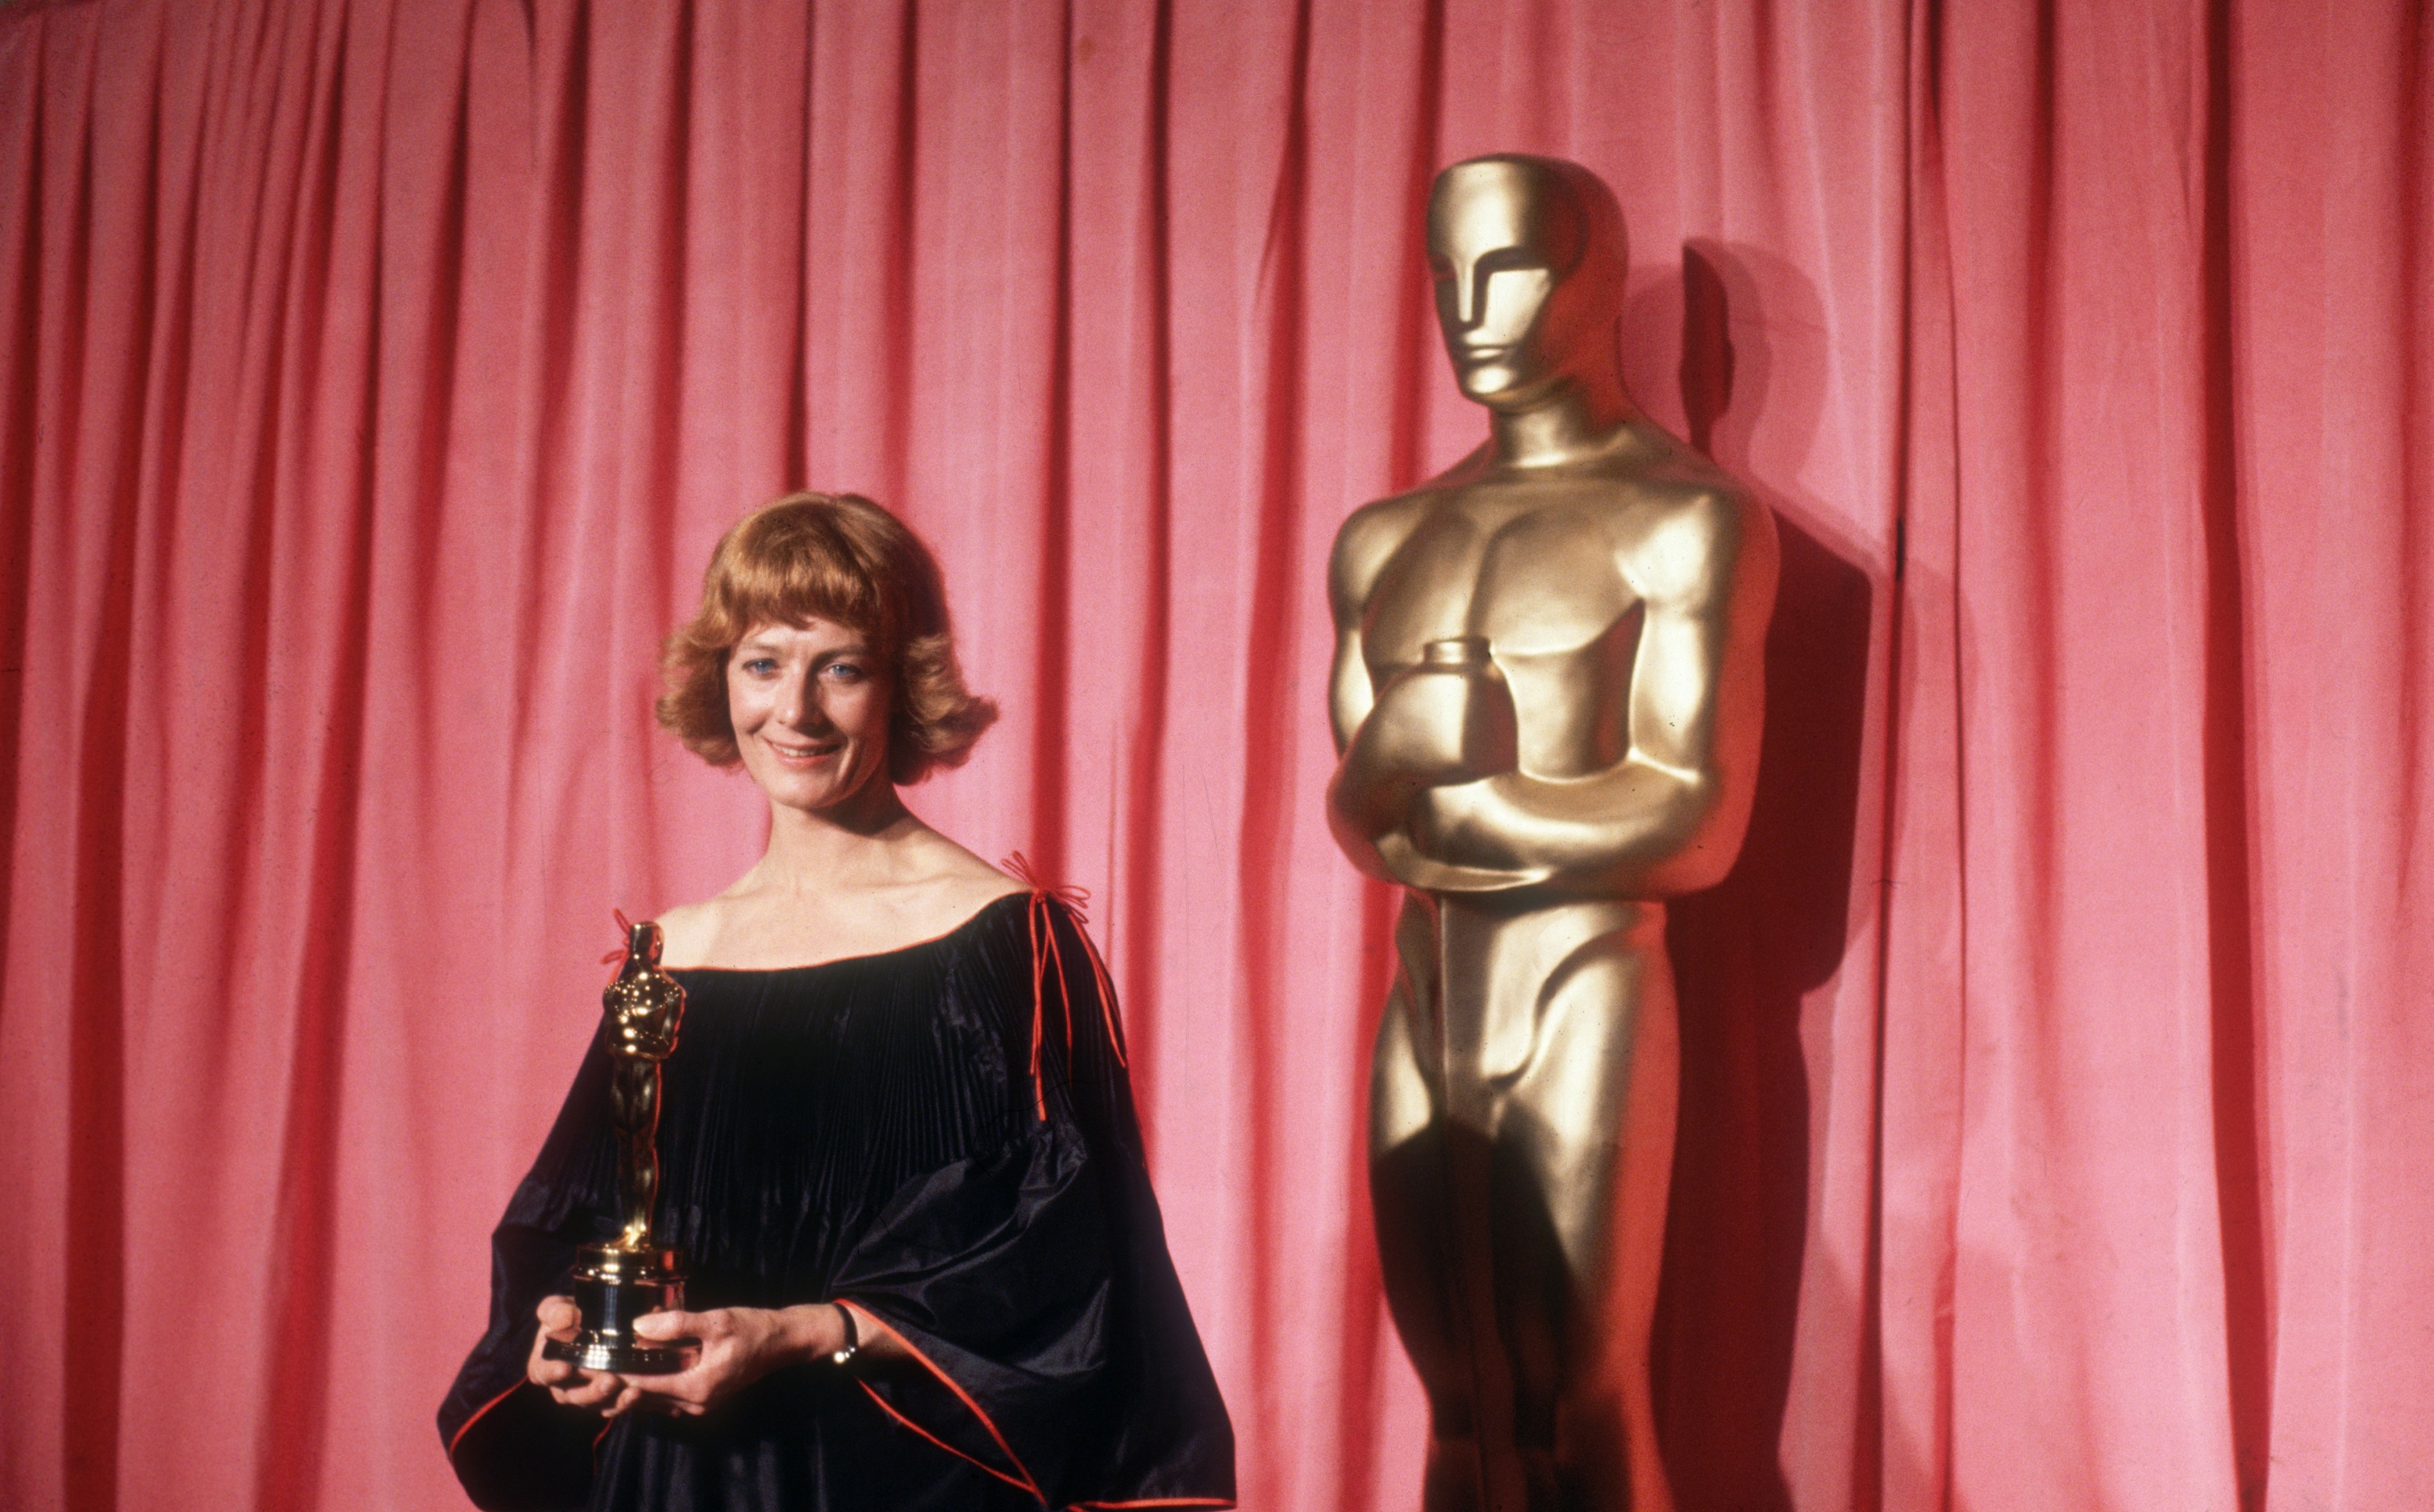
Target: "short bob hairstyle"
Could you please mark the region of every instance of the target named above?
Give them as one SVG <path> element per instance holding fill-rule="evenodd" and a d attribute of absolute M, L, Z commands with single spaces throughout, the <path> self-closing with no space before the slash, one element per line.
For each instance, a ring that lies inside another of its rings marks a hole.
<path fill-rule="evenodd" d="M 894 515 L 867 499 L 850 494 L 794 493 L 763 506 L 731 527 L 711 554 L 697 612 L 664 640 L 661 660 L 664 691 L 655 709 L 660 722 L 712 766 L 731 767 L 741 759 L 728 710 L 726 667 L 732 650 L 756 625 L 800 625 L 816 616 L 867 636 L 890 688 L 891 706 L 886 755 L 889 779 L 898 785 L 917 782 L 937 767 L 958 766 L 998 713 L 995 704 L 966 689 L 954 652 L 939 567 L 924 544 Z"/>

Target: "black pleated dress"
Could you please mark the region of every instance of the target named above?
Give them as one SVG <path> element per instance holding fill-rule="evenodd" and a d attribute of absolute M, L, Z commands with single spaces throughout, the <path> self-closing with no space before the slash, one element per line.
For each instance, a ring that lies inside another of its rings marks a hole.
<path fill-rule="evenodd" d="M 1232 1432 L 1167 1251 L 1129 1096 L 1112 990 L 1069 909 L 1044 892 L 998 899 L 947 936 L 891 952 L 781 971 L 672 970 L 689 995 L 677 1051 L 663 1065 L 659 1236 L 683 1249 L 691 1309 L 847 1300 L 897 1334 L 915 1357 L 838 1368 L 823 1361 L 780 1368 L 698 1419 L 630 1413 L 614 1420 L 560 1405 L 523 1379 L 540 1299 L 563 1291 L 574 1247 L 614 1234 L 616 1155 L 605 1041 L 595 1039 L 543 1148 L 494 1232 L 490 1321 L 438 1413 L 454 1469 L 480 1507 L 634 1512 L 879 1512 L 1232 1504 Z"/>

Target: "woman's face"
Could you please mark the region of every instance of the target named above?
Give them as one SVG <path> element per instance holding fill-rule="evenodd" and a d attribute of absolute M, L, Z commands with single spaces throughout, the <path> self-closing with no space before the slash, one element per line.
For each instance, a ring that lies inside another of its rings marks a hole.
<path fill-rule="evenodd" d="M 857 795 L 873 780 L 884 782 L 891 690 L 863 633 L 814 617 L 801 626 L 760 623 L 747 632 L 728 655 L 727 676 L 730 718 L 744 766 L 774 804 L 810 813 L 826 811 Z"/>

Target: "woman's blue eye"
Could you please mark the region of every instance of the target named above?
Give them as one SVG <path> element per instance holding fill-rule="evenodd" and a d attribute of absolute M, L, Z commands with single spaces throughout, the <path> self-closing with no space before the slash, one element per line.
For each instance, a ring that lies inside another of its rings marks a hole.
<path fill-rule="evenodd" d="M 758 657 L 746 661 L 742 670 L 753 675 L 764 675 L 776 671 L 776 664 L 773 659 L 765 657 Z"/>
<path fill-rule="evenodd" d="M 863 674 L 863 670 L 859 665 L 848 662 L 831 663 L 828 670 L 831 675 L 841 680 L 859 680 Z"/>

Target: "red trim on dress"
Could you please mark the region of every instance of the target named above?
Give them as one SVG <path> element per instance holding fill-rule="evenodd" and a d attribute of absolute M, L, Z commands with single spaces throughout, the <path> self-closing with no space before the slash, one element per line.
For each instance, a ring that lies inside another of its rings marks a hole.
<path fill-rule="evenodd" d="M 1093 980 L 1108 1042 L 1120 1067 L 1128 1068 L 1128 1060 L 1114 1011 L 1112 981 L 1087 932 L 1078 926 L 1088 920 L 1083 909 L 1089 896 L 1088 891 L 1072 885 L 1048 886 L 1024 854 L 1017 850 L 1000 864 L 1030 890 L 1026 919 L 1033 963 L 1034 1013 L 1030 1063 L 1035 1088 L 1035 1112 L 1043 1122 L 1046 1117 L 1041 1056 L 1044 1034 L 1044 986 L 1053 961 L 1069 1052 L 1073 1043 L 1071 994 L 1048 909 L 1052 899 L 1065 904 L 1074 915 Z M 1041 951 L 1043 937 L 1048 949 Z"/>
<path fill-rule="evenodd" d="M 1046 1119 L 1042 1065 L 1042 1044 L 1044 1040 L 1044 963 L 1039 947 L 1042 903 L 1043 894 L 1035 888 L 1026 906 L 1026 918 L 1032 964 L 1032 982 L 1035 1003 L 1035 1013 L 1031 1030 L 1030 1073 L 1035 1084 L 1035 1108 L 1037 1115 L 1043 1123 Z"/>
<path fill-rule="evenodd" d="M 454 1454 L 462 1439 L 481 1418 L 527 1385 L 537 1385 L 527 1377 L 506 1389 L 475 1410 L 450 1439 L 444 1453 L 453 1467 Z M 591 1443 L 595 1473 L 599 1447 L 614 1424 L 614 1419 L 604 1419 L 603 1425 Z"/>
<path fill-rule="evenodd" d="M 898 1423 L 941 1450 L 962 1459 L 993 1477 L 1037 1497 L 1038 1492 L 1027 1484 L 965 1453 L 930 1433 L 890 1404 L 867 1382 L 859 1384 L 867 1396 L 883 1412 Z"/>
<path fill-rule="evenodd" d="M 458 1445 L 476 1421 L 527 1384 L 527 1380 L 520 1380 L 478 1408 L 467 1419 L 449 1441 L 446 1453 L 452 1464 Z"/>
<path fill-rule="evenodd" d="M 884 1320 L 857 1304 L 838 1298 L 837 1305 L 850 1308 L 853 1314 L 893 1339 L 907 1354 L 936 1377 L 976 1418 L 1021 1477 L 1019 1481 L 954 1449 L 923 1431 L 880 1399 L 866 1382 L 865 1388 L 892 1416 L 932 1441 L 1020 1487 L 1044 1502 L 1044 1493 L 986 1413 L 956 1381 Z"/>

